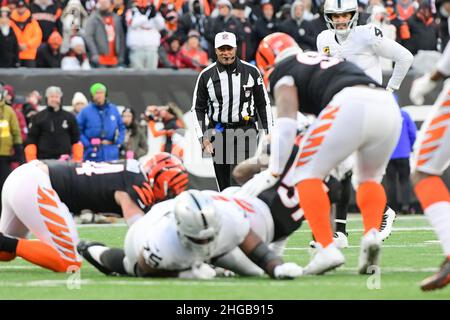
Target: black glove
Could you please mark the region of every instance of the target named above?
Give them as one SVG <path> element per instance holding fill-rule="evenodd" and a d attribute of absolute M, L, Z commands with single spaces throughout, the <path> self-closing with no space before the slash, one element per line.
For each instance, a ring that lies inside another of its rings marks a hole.
<path fill-rule="evenodd" d="M 21 164 L 24 163 L 24 153 L 22 144 L 17 144 L 13 146 L 14 150 L 14 154 L 10 157 L 10 161 L 13 162 L 17 162 Z"/>

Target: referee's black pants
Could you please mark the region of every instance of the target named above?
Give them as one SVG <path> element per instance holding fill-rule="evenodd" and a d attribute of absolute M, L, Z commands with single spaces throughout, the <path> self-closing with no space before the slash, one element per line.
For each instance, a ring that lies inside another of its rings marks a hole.
<path fill-rule="evenodd" d="M 386 171 L 386 186 L 388 205 L 395 210 L 402 211 L 406 214 L 409 210 L 411 205 L 410 195 L 412 194 L 412 186 L 410 178 L 410 167 L 409 158 L 399 158 L 397 159 L 391 159 L 388 164 Z M 398 201 L 397 192 L 397 181 L 399 182 L 400 188 L 401 197 L 401 201 Z"/>
<path fill-rule="evenodd" d="M 253 122 L 236 128 L 227 128 L 220 132 L 214 130 L 210 141 L 213 143 L 214 149 L 213 161 L 216 178 L 219 190 L 221 191 L 231 186 L 238 186 L 232 175 L 233 169 L 241 162 L 255 154 L 257 145 L 257 133 L 256 126 Z"/>

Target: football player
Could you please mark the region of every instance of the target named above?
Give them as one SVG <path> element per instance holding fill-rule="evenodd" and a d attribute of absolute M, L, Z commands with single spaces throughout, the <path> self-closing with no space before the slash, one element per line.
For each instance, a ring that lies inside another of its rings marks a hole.
<path fill-rule="evenodd" d="M 422 290 L 432 290 L 444 287 L 450 283 L 450 197 L 448 189 L 440 177 L 450 163 L 450 82 L 446 82 L 427 119 L 422 126 L 415 148 L 415 154 L 412 178 L 416 195 L 427 217 L 439 238 L 446 257 L 439 271 L 422 282 L 421 286 Z M 447 45 L 441 58 L 437 64 L 436 70 L 417 79 L 413 82 L 410 93 L 410 100 L 416 104 L 423 104 L 425 95 L 430 92 L 436 87 L 440 80 L 450 75 L 450 45 Z"/>
<path fill-rule="evenodd" d="M 358 16 L 358 0 L 326 0 L 324 4 L 324 17 L 328 29 L 321 32 L 316 39 L 317 47 L 319 52 L 328 56 L 342 58 L 354 63 L 363 70 L 369 76 L 382 85 L 382 67 L 380 58 L 385 58 L 391 60 L 395 63 L 392 75 L 387 84 L 386 89 L 390 91 L 398 90 L 413 61 L 413 55 L 405 48 L 395 41 L 385 37 L 380 29 L 372 24 L 357 26 Z M 348 203 L 350 199 L 351 177 L 354 158 L 350 157 L 340 168 L 345 170 L 342 175 L 343 197 L 337 207 L 336 218 L 336 229 L 335 238 L 343 246 L 348 245 L 346 229 L 346 221 L 348 210 Z M 383 218 L 381 235 L 383 240 L 389 236 L 395 216 L 395 212 L 387 207 Z"/>
<path fill-rule="evenodd" d="M 270 90 L 274 96 L 278 111 L 278 116 L 272 136 L 269 169 L 255 176 L 252 184 L 243 186 L 251 196 L 257 194 L 276 183 L 287 161 L 295 141 L 297 124 L 296 119 L 297 111 L 317 116 L 316 120 L 308 129 L 303 139 L 295 176 L 300 205 L 317 242 L 317 253 L 305 268 L 305 274 L 320 274 L 342 265 L 345 259 L 333 242 L 332 228 L 329 220 L 330 202 L 323 185 L 323 180 L 335 167 L 356 151 L 356 174 L 354 178 L 357 204 L 362 213 L 364 226 L 364 235 L 362 239 L 359 263 L 359 273 L 363 274 L 369 272 L 370 266 L 379 264 L 381 244 L 379 231 L 386 202 L 385 190 L 380 183 L 386 166 L 400 134 L 401 120 L 399 108 L 393 96 L 355 65 L 337 58 L 328 57 L 315 52 L 301 53 L 301 49 L 293 47 L 279 53 L 277 57 L 278 62 L 269 77 Z"/>
<path fill-rule="evenodd" d="M 15 169 L 7 179 L 2 191 L 2 214 L 0 220 L 0 261 L 9 261 L 18 256 L 32 263 L 57 272 L 74 271 L 81 266 L 81 258 L 76 249 L 79 239 L 75 223 L 71 213 L 77 214 L 83 209 L 89 209 L 95 212 L 108 212 L 121 214 L 130 225 L 135 219 L 148 210 L 154 201 L 153 192 L 137 160 L 130 160 L 107 163 L 86 162 L 82 163 L 72 163 L 52 160 L 46 161 L 34 160 Z M 39 240 L 27 240 L 29 230 Z"/>
<path fill-rule="evenodd" d="M 171 199 L 182 192 L 185 191 L 188 185 L 188 172 L 180 159 L 173 155 L 165 152 L 157 153 L 147 161 L 144 166 L 144 171 L 147 175 L 155 197 L 155 201 L 158 202 Z"/>
<path fill-rule="evenodd" d="M 294 263 L 285 263 L 268 248 L 267 244 L 275 233 L 268 206 L 258 198 L 246 199 L 226 196 L 214 191 L 189 190 L 182 193 L 174 199 L 156 204 L 149 213 L 134 223 L 127 232 L 124 249 L 111 249 L 99 243 L 80 243 L 78 249 L 85 259 L 106 275 L 125 275 L 136 276 L 196 278 L 205 279 L 214 277 L 216 272 L 202 263 L 224 255 L 237 247 L 255 264 L 262 269 L 270 276 L 277 279 L 294 278 L 302 275 L 302 268 Z"/>

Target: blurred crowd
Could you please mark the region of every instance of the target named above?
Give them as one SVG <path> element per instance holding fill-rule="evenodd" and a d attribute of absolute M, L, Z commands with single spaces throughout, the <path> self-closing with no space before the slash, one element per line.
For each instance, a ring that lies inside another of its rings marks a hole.
<path fill-rule="evenodd" d="M 238 57 L 249 62 L 254 61 L 257 47 L 262 38 L 271 33 L 279 31 L 287 33 L 293 37 L 304 50 L 316 50 L 316 36 L 327 27 L 321 13 L 324 0 L 97 0 L 1 0 L 0 23 L 0 68 L 28 67 L 49 68 L 61 68 L 65 70 L 86 70 L 94 68 L 106 68 L 127 67 L 140 70 L 151 70 L 162 68 L 201 70 L 214 59 L 213 41 L 216 32 L 229 31 L 236 34 L 238 43 Z M 406 47 L 415 55 L 421 52 L 440 52 L 449 39 L 448 17 L 441 7 L 450 5 L 449 0 L 360 0 L 360 16 L 358 24 L 372 23 L 377 25 L 387 37 L 394 39 Z M 387 62 L 386 69 L 391 68 Z"/>

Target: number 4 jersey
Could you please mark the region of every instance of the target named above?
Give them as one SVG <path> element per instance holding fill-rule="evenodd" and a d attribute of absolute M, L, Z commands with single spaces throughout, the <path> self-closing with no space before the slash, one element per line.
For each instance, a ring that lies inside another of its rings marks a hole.
<path fill-rule="evenodd" d="M 329 57 L 321 55 L 316 52 L 306 52 L 287 58 L 276 65 L 269 78 L 270 91 L 273 96 L 276 87 L 282 84 L 295 85 L 297 88 L 299 103 L 299 111 L 317 116 L 328 104 L 336 93 L 347 87 L 358 85 L 368 85 L 376 87 L 381 87 L 375 81 L 369 77 L 359 68 L 355 65 L 337 58 Z"/>
<path fill-rule="evenodd" d="M 48 167 L 52 186 L 59 196 L 62 202 L 66 204 L 72 214 L 77 214 L 84 209 L 89 209 L 95 212 L 100 212 L 122 214 L 122 210 L 115 200 L 114 195 L 115 191 L 122 191 L 127 192 L 130 196 L 143 211 L 147 212 L 152 204 L 153 198 L 151 191 L 145 175 L 141 170 L 139 164 L 136 160 L 131 160 L 112 162 L 85 162 L 81 164 L 51 160 L 44 161 Z"/>

